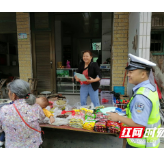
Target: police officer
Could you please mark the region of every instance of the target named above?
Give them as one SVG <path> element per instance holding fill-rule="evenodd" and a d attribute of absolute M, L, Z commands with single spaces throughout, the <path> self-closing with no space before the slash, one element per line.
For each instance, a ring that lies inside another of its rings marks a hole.
<path fill-rule="evenodd" d="M 130 57 L 130 61 L 129 65 L 124 69 L 128 69 L 128 75 L 129 83 L 136 85 L 133 89 L 133 93 L 134 93 L 128 105 L 127 106 L 126 111 L 127 117 L 121 116 L 116 113 L 108 113 L 108 118 L 112 121 L 120 121 L 129 127 L 135 127 L 156 128 L 160 128 L 160 123 L 159 104 L 159 100 L 157 92 L 155 87 L 151 84 L 149 79 L 151 71 L 152 66 L 156 66 L 156 64 L 149 61 L 145 59 L 129 54 L 128 56 Z M 155 148 L 159 147 L 160 141 L 160 140 L 157 136 L 157 130 L 152 138 L 151 134 L 147 137 L 144 137 L 140 139 L 131 138 L 127 138 L 126 148 Z"/>

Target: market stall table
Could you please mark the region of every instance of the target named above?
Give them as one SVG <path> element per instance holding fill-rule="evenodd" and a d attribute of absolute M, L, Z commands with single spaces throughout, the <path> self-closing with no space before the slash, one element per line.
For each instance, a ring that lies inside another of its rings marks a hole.
<path fill-rule="evenodd" d="M 82 132 L 94 133 L 101 134 L 107 134 L 112 135 L 116 137 L 120 136 L 118 135 L 120 134 L 115 133 L 101 132 L 100 132 L 93 130 L 87 130 L 84 128 L 85 129 L 81 128 L 78 128 L 72 127 L 68 125 L 65 125 L 59 126 L 46 123 L 40 123 L 40 127 L 43 128 L 50 128 L 55 129 L 68 130 Z M 115 107 L 112 105 L 108 105 L 110 104 L 106 105 L 108 104 L 102 104 L 105 106 L 107 105 L 107 107 Z M 101 116 L 98 116 L 97 120 L 98 119 L 105 119 Z M 97 124 L 96 128 L 97 130 L 97 126 L 99 127 L 100 126 L 100 127 L 104 125 L 98 125 Z M 86 112 L 85 109 L 86 108 L 80 108 L 83 110 Z M 125 141 L 123 144 L 123 147 L 125 147 L 124 144 L 125 146 Z M 89 112 L 88 110 L 87 112 Z"/>
<path fill-rule="evenodd" d="M 43 128 L 52 128 L 56 129 L 69 130 L 83 132 L 95 133 L 104 134 L 115 135 L 117 138 L 118 134 L 111 133 L 97 132 L 93 130 L 87 130 L 80 128 L 75 128 L 68 126 L 63 126 L 65 125 L 61 126 L 57 126 L 48 124 L 40 124 L 40 127 Z"/>

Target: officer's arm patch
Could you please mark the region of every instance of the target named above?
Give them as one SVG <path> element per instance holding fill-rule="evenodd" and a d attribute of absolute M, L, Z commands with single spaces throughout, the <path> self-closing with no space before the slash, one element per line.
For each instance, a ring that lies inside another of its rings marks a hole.
<path fill-rule="evenodd" d="M 136 103 L 135 106 L 135 110 L 137 114 L 138 112 L 138 114 L 143 112 L 145 105 L 141 103 Z"/>

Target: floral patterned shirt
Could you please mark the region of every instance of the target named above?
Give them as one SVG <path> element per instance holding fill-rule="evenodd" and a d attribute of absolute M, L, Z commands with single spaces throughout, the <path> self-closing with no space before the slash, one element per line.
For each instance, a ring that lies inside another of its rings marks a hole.
<path fill-rule="evenodd" d="M 3 131 L 5 132 L 5 147 L 8 148 L 38 148 L 42 141 L 41 137 L 41 133 L 38 132 L 30 128 L 26 125 L 25 124 L 20 117 L 17 112 L 12 103 L 11 105 L 6 105 L 1 108 L 0 111 L 0 132 Z M 32 106 L 27 104 L 25 100 L 26 99 L 19 99 L 14 101 L 14 103 L 16 106 L 21 115 L 28 125 L 40 131 L 41 131 L 41 129 L 39 125 L 39 121 L 44 120 L 45 116 L 41 107 L 37 104 L 32 105 Z"/>

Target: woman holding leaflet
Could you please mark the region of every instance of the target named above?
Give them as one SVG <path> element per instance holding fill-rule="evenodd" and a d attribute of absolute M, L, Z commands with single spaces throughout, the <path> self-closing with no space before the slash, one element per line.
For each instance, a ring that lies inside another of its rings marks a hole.
<path fill-rule="evenodd" d="M 75 78 L 78 83 L 79 81 L 81 85 L 80 92 L 80 96 L 81 106 L 86 105 L 88 94 L 90 95 L 91 100 L 95 107 L 101 105 L 99 104 L 98 89 L 100 84 L 99 82 L 101 78 L 101 74 L 100 69 L 97 63 L 92 61 L 93 56 L 92 55 L 91 51 L 84 51 L 83 54 L 83 59 L 81 63 L 80 61 L 79 67 L 77 71 L 77 73 L 84 74 L 85 78 L 86 76 L 87 81 L 81 82 L 79 78 L 75 75 Z"/>

